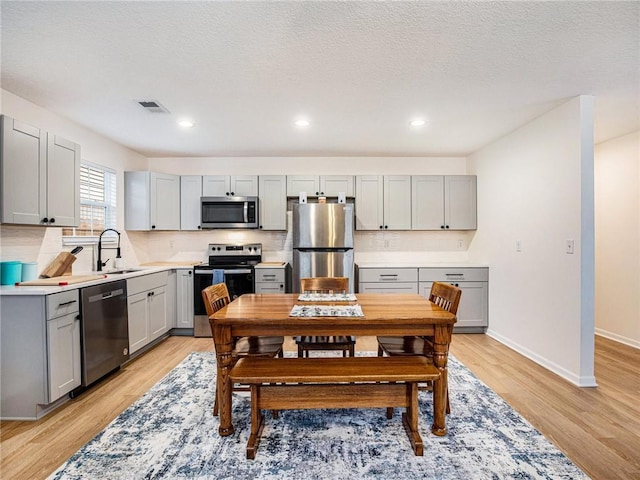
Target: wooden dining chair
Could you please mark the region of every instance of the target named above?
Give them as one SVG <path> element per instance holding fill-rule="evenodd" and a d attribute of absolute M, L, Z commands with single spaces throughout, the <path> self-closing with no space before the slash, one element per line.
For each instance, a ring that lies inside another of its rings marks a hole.
<path fill-rule="evenodd" d="M 233 339 L 233 346 L 231 354 L 232 358 L 232 363 L 231 368 L 240 358 L 247 357 L 263 357 L 272 358 L 277 356 L 283 357 L 283 349 L 284 337 L 280 336 L 275 336 L 257 337 L 253 336 L 251 337 L 238 337 Z M 201 291 L 207 313 L 213 337 L 215 321 L 211 316 L 230 302 L 229 292 L 225 283 L 219 283 L 207 287 Z M 218 415 L 218 393 L 216 388 L 213 413 L 214 417 Z M 234 390 L 241 390 L 248 391 L 250 387 L 234 386 Z"/>
<path fill-rule="evenodd" d="M 389 356 L 413 356 L 418 355 L 427 357 L 433 363 L 433 358 L 434 348 L 433 337 L 427 336 L 408 336 L 400 337 L 378 336 L 378 356 L 388 355 Z M 457 287 L 448 283 L 434 282 L 430 291 L 429 300 L 450 313 L 457 314 L 459 303 L 461 296 L 461 290 Z M 448 389 L 447 388 L 446 401 L 446 412 L 450 414 L 450 406 Z M 390 419 L 392 415 L 392 409 L 388 409 L 387 415 Z"/>
<path fill-rule="evenodd" d="M 298 347 L 298 357 L 309 356 L 309 351 L 338 350 L 342 350 L 344 358 L 348 353 L 352 358 L 355 354 L 355 336 L 296 336 L 294 338 Z M 347 293 L 349 289 L 349 279 L 346 277 L 310 277 L 301 279 L 301 293 Z"/>

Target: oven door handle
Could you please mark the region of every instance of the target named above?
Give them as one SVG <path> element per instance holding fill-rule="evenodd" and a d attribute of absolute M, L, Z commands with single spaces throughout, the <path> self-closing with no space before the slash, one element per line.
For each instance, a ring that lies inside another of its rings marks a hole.
<path fill-rule="evenodd" d="M 195 268 L 194 270 L 194 274 L 212 274 L 213 270 L 211 269 L 201 269 Z"/>
<path fill-rule="evenodd" d="M 224 274 L 245 274 L 252 273 L 252 270 L 250 269 L 223 269 Z"/>

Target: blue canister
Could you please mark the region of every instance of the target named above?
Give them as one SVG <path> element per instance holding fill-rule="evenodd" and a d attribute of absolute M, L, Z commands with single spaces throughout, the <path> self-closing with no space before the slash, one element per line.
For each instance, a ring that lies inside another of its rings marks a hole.
<path fill-rule="evenodd" d="M 24 282 L 37 279 L 37 262 L 26 262 L 22 264 L 21 282 Z"/>
<path fill-rule="evenodd" d="M 6 262 L 0 262 L 0 285 L 13 285 L 21 281 L 22 273 L 22 266 L 21 262 L 17 261 L 10 261 Z"/>

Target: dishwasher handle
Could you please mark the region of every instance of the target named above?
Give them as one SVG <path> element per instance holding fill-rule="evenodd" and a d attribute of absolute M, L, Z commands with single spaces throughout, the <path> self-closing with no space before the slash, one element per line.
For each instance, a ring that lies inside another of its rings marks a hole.
<path fill-rule="evenodd" d="M 88 297 L 89 304 L 90 303 L 109 300 L 109 299 L 120 296 L 124 294 L 124 289 L 120 288 L 107 292 L 101 293 L 94 295 Z"/>

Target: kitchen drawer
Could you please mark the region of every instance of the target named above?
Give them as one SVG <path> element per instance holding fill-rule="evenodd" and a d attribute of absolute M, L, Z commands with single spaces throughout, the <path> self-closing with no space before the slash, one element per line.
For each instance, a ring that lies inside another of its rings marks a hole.
<path fill-rule="evenodd" d="M 168 281 L 168 271 L 162 271 L 164 272 L 159 272 L 127 279 L 127 296 L 131 296 L 144 291 L 152 290 L 158 287 L 167 285 Z"/>
<path fill-rule="evenodd" d="M 285 268 L 255 268 L 255 283 L 270 282 L 276 282 L 285 283 Z"/>
<path fill-rule="evenodd" d="M 454 267 L 448 268 L 419 268 L 419 282 L 430 282 L 435 281 L 446 282 L 475 281 L 484 282 L 488 281 L 488 268 L 482 267 L 473 268 L 469 267 L 458 268 Z"/>
<path fill-rule="evenodd" d="M 359 268 L 359 282 L 362 283 L 380 282 L 389 283 L 412 282 L 418 282 L 418 268 Z"/>
<path fill-rule="evenodd" d="M 359 283 L 359 293 L 418 293 L 418 282 L 381 283 L 380 282 L 366 283 Z"/>
<path fill-rule="evenodd" d="M 257 282 L 255 286 L 255 294 L 270 294 L 285 293 L 285 286 L 284 282 L 280 283 L 276 283 L 269 281 L 271 282 Z"/>
<path fill-rule="evenodd" d="M 47 295 L 46 299 L 47 305 L 47 312 L 46 316 L 48 320 L 54 319 L 67 314 L 74 313 L 79 311 L 79 302 L 78 289 L 76 289 L 54 294 Z"/>

